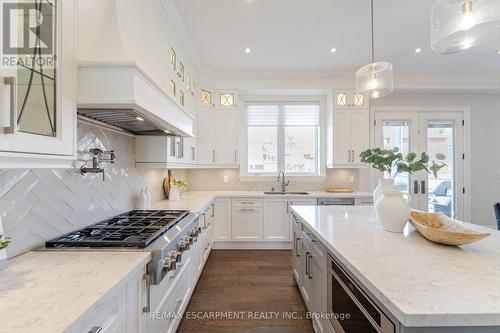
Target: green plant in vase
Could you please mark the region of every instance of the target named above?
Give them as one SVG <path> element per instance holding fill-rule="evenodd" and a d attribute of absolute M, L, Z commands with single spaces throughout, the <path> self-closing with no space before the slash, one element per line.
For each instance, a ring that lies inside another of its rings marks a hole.
<path fill-rule="evenodd" d="M 413 174 L 422 171 L 432 174 L 436 177 L 439 171 L 447 165 L 443 161 L 446 157 L 442 154 L 436 154 L 435 160 L 431 160 L 428 154 L 423 152 L 420 156 L 413 152 L 403 155 L 397 147 L 392 149 L 388 149 L 374 148 L 363 151 L 360 155 L 361 162 L 369 164 L 375 169 L 383 173 L 385 178 L 379 180 L 379 184 L 373 193 L 373 198 L 377 217 L 386 231 L 393 232 L 403 232 L 405 226 L 409 217 L 411 209 L 410 199 L 408 194 L 400 192 L 393 185 L 395 177 L 403 173 Z"/>
<path fill-rule="evenodd" d="M 10 243 L 10 240 L 8 238 L 4 238 L 4 237 L 1 233 L 0 236 L 0 250 L 7 248 Z"/>

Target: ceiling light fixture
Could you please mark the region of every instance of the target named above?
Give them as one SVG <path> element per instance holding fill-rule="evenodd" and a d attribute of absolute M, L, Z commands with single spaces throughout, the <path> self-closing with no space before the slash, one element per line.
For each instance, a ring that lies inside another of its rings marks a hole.
<path fill-rule="evenodd" d="M 356 89 L 357 93 L 367 93 L 372 100 L 389 94 L 394 90 L 393 73 L 393 67 L 391 63 L 387 62 L 375 62 L 374 29 L 374 13 L 373 0 L 371 0 L 371 63 L 360 68 L 356 73 Z"/>
<path fill-rule="evenodd" d="M 330 52 L 333 53 L 334 53 L 338 50 L 337 49 L 333 47 L 334 48 L 331 48 Z"/>
<path fill-rule="evenodd" d="M 431 11 L 431 47 L 436 52 L 445 54 L 457 52 L 485 42 L 489 40 L 500 38 L 500 32 L 498 28 L 500 24 L 500 1 L 496 0 L 436 0 Z"/>
<path fill-rule="evenodd" d="M 415 50 L 415 54 L 416 52 L 417 54 L 422 52 L 422 49 L 420 48 L 416 48 Z"/>
<path fill-rule="evenodd" d="M 247 47 L 247 48 L 244 49 L 244 52 L 247 54 L 251 53 L 251 49 Z"/>

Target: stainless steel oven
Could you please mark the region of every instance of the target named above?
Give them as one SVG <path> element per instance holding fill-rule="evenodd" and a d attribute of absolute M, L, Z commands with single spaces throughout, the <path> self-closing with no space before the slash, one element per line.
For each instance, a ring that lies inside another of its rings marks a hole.
<path fill-rule="evenodd" d="M 332 256 L 329 253 L 328 282 L 328 313 L 330 313 L 330 322 L 336 333 L 395 333 L 396 329 L 393 323 L 371 300 L 348 275 Z"/>

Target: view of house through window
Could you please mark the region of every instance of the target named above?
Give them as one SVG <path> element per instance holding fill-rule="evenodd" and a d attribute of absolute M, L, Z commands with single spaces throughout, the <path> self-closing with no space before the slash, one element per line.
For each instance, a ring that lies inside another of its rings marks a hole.
<path fill-rule="evenodd" d="M 251 103 L 247 104 L 246 112 L 247 116 L 248 159 L 247 172 L 254 175 L 263 174 L 275 174 L 282 170 L 290 174 L 314 175 L 318 174 L 319 121 L 320 103 L 308 103 L 300 102 L 294 103 L 288 102 L 286 103 Z"/>

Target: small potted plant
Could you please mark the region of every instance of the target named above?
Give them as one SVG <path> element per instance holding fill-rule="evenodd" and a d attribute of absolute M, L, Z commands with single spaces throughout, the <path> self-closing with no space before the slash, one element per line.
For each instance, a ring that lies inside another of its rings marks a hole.
<path fill-rule="evenodd" d="M 4 268 L 6 266 L 7 262 L 7 258 L 6 249 L 10 243 L 10 241 L 8 238 L 4 238 L 4 237 L 1 233 L 0 236 L 0 269 Z"/>
<path fill-rule="evenodd" d="M 394 180 L 399 174 L 406 173 L 412 174 L 417 172 L 424 171 L 437 177 L 438 171 L 445 167 L 445 163 L 432 161 L 427 153 L 422 153 L 419 158 L 416 153 L 408 153 L 405 157 L 397 147 L 392 149 L 387 149 L 375 148 L 364 151 L 360 154 L 361 162 L 372 165 L 373 168 L 383 173 L 384 178 L 379 180 L 379 184 L 374 191 L 373 196 L 377 216 L 385 230 L 395 232 L 402 232 L 410 214 L 410 201 L 407 194 L 399 192 L 394 186 Z M 446 158 L 443 154 L 436 154 L 435 159 L 442 162 Z"/>
<path fill-rule="evenodd" d="M 181 191 L 186 191 L 188 186 L 188 184 L 185 180 L 174 178 L 176 177 L 171 177 L 170 183 L 170 187 L 169 200 L 179 200 L 181 195 Z"/>

